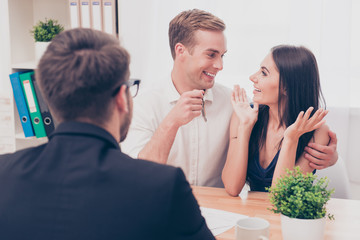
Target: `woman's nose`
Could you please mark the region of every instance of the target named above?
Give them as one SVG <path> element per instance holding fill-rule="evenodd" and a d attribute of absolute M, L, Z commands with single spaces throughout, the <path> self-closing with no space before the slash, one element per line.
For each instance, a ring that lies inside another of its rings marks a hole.
<path fill-rule="evenodd" d="M 257 82 L 256 73 L 252 74 L 249 78 L 252 82 Z"/>

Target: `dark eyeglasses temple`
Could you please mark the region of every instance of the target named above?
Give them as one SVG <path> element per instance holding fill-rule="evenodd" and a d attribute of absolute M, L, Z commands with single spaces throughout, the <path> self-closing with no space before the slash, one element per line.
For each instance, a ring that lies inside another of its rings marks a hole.
<path fill-rule="evenodd" d="M 136 85 L 137 90 L 135 96 L 133 96 L 134 98 L 137 94 L 140 86 L 141 80 L 137 79 L 129 79 L 127 82 L 123 83 L 115 89 L 113 93 L 112 92 L 112 97 L 113 97 L 117 94 L 120 89 L 122 85 L 126 85 L 129 88 Z"/>
<path fill-rule="evenodd" d="M 141 80 L 137 79 L 131 79 L 130 78 L 129 83 L 130 86 L 137 85 L 139 86 L 141 82 Z"/>

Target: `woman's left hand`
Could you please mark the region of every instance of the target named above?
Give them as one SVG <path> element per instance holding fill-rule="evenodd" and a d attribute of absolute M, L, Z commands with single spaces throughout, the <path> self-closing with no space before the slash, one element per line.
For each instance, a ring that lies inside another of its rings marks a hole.
<path fill-rule="evenodd" d="M 284 133 L 284 138 L 297 139 L 302 135 L 305 133 L 310 132 L 318 128 L 325 123 L 325 119 L 322 119 L 327 115 L 328 111 L 321 108 L 319 109 L 314 113 L 312 117 L 310 117 L 310 115 L 314 108 L 310 106 L 305 113 L 302 110 L 299 114 L 295 122 L 286 129 Z"/>
<path fill-rule="evenodd" d="M 238 85 L 235 85 L 232 93 L 231 100 L 233 108 L 234 111 L 237 116 L 240 125 L 245 126 L 251 126 L 253 127 L 256 122 L 258 117 L 258 113 L 259 105 L 256 103 L 254 103 L 253 107 L 251 107 L 246 94 L 245 90 Z"/>

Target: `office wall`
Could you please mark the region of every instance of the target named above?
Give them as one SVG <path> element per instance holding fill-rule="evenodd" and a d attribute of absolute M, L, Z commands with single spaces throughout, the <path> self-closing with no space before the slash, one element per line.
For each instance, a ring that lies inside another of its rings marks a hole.
<path fill-rule="evenodd" d="M 169 21 L 182 10 L 197 8 L 207 10 L 224 19 L 227 25 L 227 29 L 225 33 L 227 37 L 228 51 L 224 59 L 224 70 L 218 74 L 217 81 L 230 87 L 238 82 L 251 93 L 251 84 L 247 77 L 257 69 L 262 59 L 273 45 L 282 43 L 301 44 L 309 47 L 317 57 L 320 66 L 322 83 L 330 112 L 328 118 L 328 124 L 337 134 L 339 139 L 338 148 L 339 152 L 345 160 L 351 181 L 360 183 L 360 176 L 357 172 L 360 167 L 360 148 L 356 145 L 360 134 L 360 95 L 357 90 L 360 86 L 360 13 L 360 0 L 321 0 L 317 1 L 307 0 L 302 1 L 290 0 L 255 0 L 251 1 L 239 0 L 227 0 L 223 1 L 211 0 L 151 0 L 147 1 L 139 0 L 119 0 L 120 6 L 120 39 L 132 56 L 131 69 L 131 75 L 143 80 L 142 89 L 161 83 L 169 75 L 173 63 L 169 49 L 167 32 Z M 10 50 L 8 5 L 8 1 L 1 1 L 0 20 L 0 96 L 9 98 L 11 89 L 8 74 L 10 69 Z"/>
<path fill-rule="evenodd" d="M 0 153 L 11 152 L 15 150 L 14 122 L 13 117 L 13 101 L 11 91 L 11 86 L 8 75 L 10 70 L 10 41 L 9 28 L 8 1 L 2 1 L 0 11 L 0 77 Z"/>
<path fill-rule="evenodd" d="M 211 1 L 201 0 L 194 1 L 188 0 L 176 1 L 158 0 L 144 1 L 138 0 L 128 1 L 122 0 L 120 10 L 120 32 L 121 40 L 132 56 L 131 69 L 131 76 L 142 79 L 142 88 L 146 89 L 168 80 L 173 63 L 168 45 L 168 24 L 173 17 L 183 10 L 197 8 L 209 11 L 223 19 L 227 25 L 226 34 L 228 51 L 224 58 L 224 70 L 217 74 L 216 81 L 230 87 L 234 84 L 239 84 L 246 89 L 251 97 L 252 85 L 248 78 L 251 74 L 256 71 L 260 63 L 271 47 L 280 44 L 304 45 L 313 51 L 318 61 L 323 92 L 330 112 L 327 118 L 327 122 L 331 129 L 337 133 L 339 153 L 345 161 L 352 182 L 360 182 L 359 176 L 356 172 L 359 168 L 359 148 L 355 146 L 356 138 L 360 133 L 360 128 L 357 123 L 359 119 L 360 103 L 360 96 L 357 92 L 360 87 L 360 13 L 360 1 L 354 0 L 320 0 L 316 1 L 308 0 L 301 1 L 293 0 L 255 0 L 251 1 L 241 0 Z"/>
<path fill-rule="evenodd" d="M 8 90 L 10 89 L 10 82 L 7 80 L 10 67 L 10 50 L 9 46 L 10 46 L 9 23 L 8 6 L 8 2 L 6 1 L 1 1 L 0 16 L 0 51 L 0 95 L 2 96 L 6 96 L 10 97 Z"/>

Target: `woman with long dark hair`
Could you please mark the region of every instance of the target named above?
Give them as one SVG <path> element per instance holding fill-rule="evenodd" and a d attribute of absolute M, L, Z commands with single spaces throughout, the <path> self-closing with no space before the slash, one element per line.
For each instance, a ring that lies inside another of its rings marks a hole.
<path fill-rule="evenodd" d="M 230 126 L 230 143 L 226 163 L 222 173 L 222 178 L 226 191 L 231 195 L 235 196 L 239 194 L 246 182 L 248 182 L 252 191 L 266 191 L 265 187 L 272 186 L 281 175 L 286 174 L 286 169 L 291 169 L 298 164 L 304 173 L 315 171 L 304 157 L 304 148 L 310 141 L 324 145 L 329 143 L 328 127 L 324 123 L 324 118 L 328 111 L 320 107 L 320 103 L 323 99 L 320 86 L 319 74 L 316 60 L 311 51 L 304 47 L 281 45 L 272 48 L 261 64 L 260 69 L 249 78 L 254 84 L 254 92 L 253 104 L 250 105 L 244 89 L 236 85 L 232 94 L 232 102 L 234 110 Z"/>

